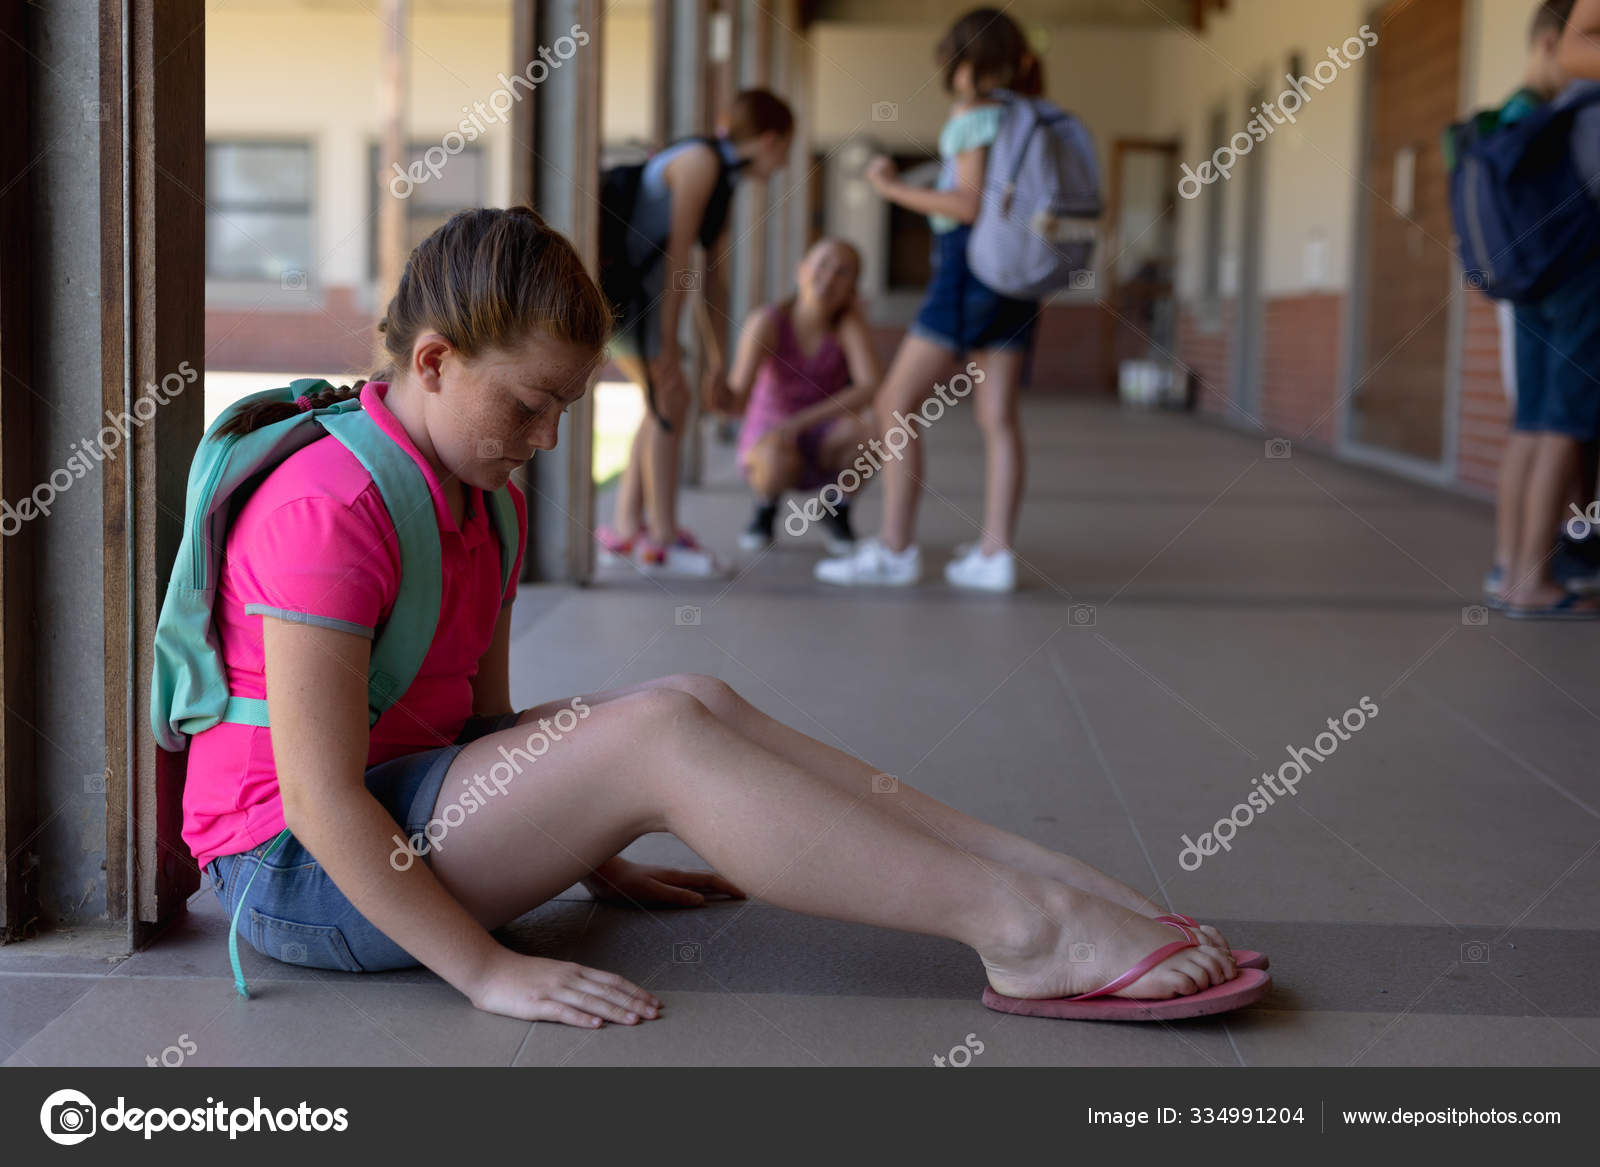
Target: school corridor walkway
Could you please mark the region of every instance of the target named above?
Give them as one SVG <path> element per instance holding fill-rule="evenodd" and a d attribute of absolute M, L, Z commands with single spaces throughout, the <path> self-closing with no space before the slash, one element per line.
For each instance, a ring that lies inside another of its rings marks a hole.
<path fill-rule="evenodd" d="M 0 1058 L 5 1064 L 714 1065 L 1165 1065 L 1600 1064 L 1600 681 L 1594 628 L 1508 622 L 1475 606 L 1491 528 L 1487 507 L 1178 415 L 1125 413 L 1104 405 L 1029 399 L 1023 406 L 1033 461 L 1019 547 L 1030 568 L 1024 590 L 1011 597 L 955 595 L 937 581 L 949 547 L 971 536 L 981 500 L 981 443 L 966 410 L 933 427 L 922 533 L 931 579 L 912 592 L 835 593 L 810 579 L 818 543 L 786 541 L 723 584 L 659 583 L 613 568 L 590 588 L 525 588 L 518 606 L 512 685 L 520 705 L 679 671 L 715 673 L 769 712 L 963 809 L 1093 863 L 1271 955 L 1275 989 L 1264 1005 L 1222 1018 L 1168 1026 L 1067 1023 L 999 1015 L 979 1006 L 984 979 L 975 956 L 954 943 L 795 916 L 755 900 L 656 914 L 596 905 L 577 887 L 506 931 L 512 947 L 622 972 L 666 1000 L 662 1021 L 590 1032 L 483 1015 L 428 971 L 362 976 L 304 970 L 242 951 L 254 1000 L 234 995 L 220 910 L 207 888 L 148 951 L 126 956 L 86 932 L 0 949 Z M 707 487 L 691 494 L 688 519 L 707 541 L 731 553 L 748 504 L 723 447 L 711 446 Z M 652 835 L 629 854 L 692 863 L 676 840 Z M 1281 793 L 1259 812 L 1245 801 L 1268 770 Z"/>

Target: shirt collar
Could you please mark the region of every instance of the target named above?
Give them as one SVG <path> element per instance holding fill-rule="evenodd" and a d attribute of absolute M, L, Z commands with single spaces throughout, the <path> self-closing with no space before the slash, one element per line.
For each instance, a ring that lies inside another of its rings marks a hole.
<path fill-rule="evenodd" d="M 416 463 L 424 478 L 434 503 L 437 520 L 442 531 L 457 532 L 470 525 L 479 508 L 474 503 L 475 488 L 467 487 L 465 491 L 465 504 L 462 527 L 458 527 L 451 514 L 442 485 L 432 465 L 422 456 L 408 433 L 387 406 L 385 400 L 390 383 L 379 381 L 368 381 L 363 387 L 360 394 L 362 408 L 386 435 L 396 442 Z"/>

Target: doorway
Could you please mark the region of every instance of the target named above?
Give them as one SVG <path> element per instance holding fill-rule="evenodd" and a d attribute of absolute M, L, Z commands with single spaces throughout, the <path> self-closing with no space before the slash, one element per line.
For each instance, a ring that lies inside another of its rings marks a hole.
<path fill-rule="evenodd" d="M 1347 441 L 1359 451 L 1433 472 L 1442 469 L 1447 453 L 1450 356 L 1456 302 L 1447 175 L 1440 145 L 1440 130 L 1457 116 L 1460 98 L 1463 19 L 1461 0 L 1409 0 L 1388 6 L 1381 14 L 1381 39 L 1370 51 L 1369 121 L 1366 132 L 1364 231 L 1353 370 L 1354 391 L 1348 407 Z"/>

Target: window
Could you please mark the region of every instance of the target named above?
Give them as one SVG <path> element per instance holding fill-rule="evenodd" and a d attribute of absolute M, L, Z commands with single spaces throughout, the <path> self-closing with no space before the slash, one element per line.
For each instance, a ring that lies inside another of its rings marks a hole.
<path fill-rule="evenodd" d="M 459 153 L 447 156 L 437 167 L 437 178 L 426 166 L 424 156 L 429 149 L 435 150 L 434 162 L 438 162 L 439 144 L 435 143 L 411 144 L 406 169 L 422 164 L 416 172 L 425 174 L 425 181 L 413 184 L 406 200 L 406 245 L 408 252 L 458 211 L 485 205 L 485 153 L 480 146 L 466 146 Z M 378 174 L 380 151 L 375 143 L 369 150 L 368 174 L 373 175 L 370 190 L 368 235 L 369 247 L 368 277 L 376 280 L 378 265 L 378 199 L 396 197 L 389 191 L 390 182 L 396 177 L 392 169 L 386 174 Z"/>
<path fill-rule="evenodd" d="M 297 272 L 302 284 L 312 263 L 312 149 L 308 142 L 220 141 L 206 144 L 206 241 L 205 270 L 208 277 L 238 280 L 292 280 Z"/>

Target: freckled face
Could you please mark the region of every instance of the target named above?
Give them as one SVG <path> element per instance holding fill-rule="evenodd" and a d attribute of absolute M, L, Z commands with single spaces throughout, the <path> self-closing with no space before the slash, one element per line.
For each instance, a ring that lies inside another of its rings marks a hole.
<path fill-rule="evenodd" d="M 439 461 L 464 483 L 490 492 L 504 485 L 513 469 L 538 451 L 554 449 L 561 415 L 585 393 L 601 357 L 594 350 L 537 332 L 517 349 L 490 350 L 474 358 L 451 362 L 441 377 L 441 388 L 428 427 Z"/>

